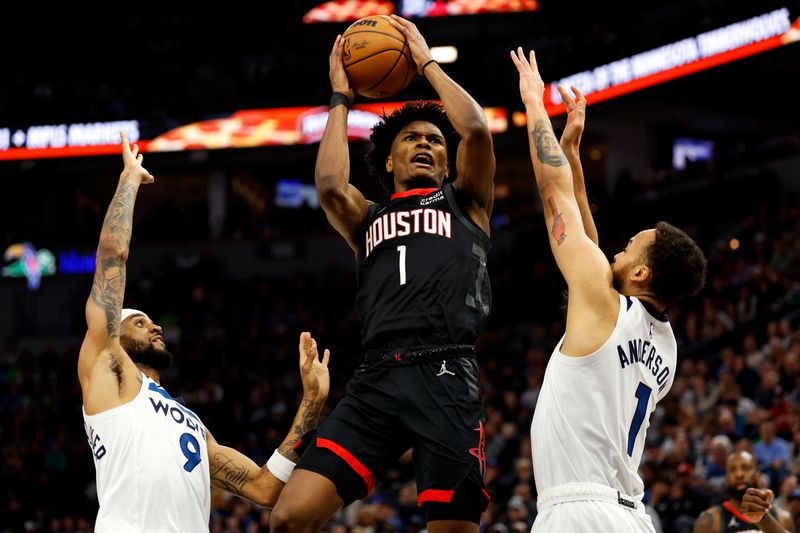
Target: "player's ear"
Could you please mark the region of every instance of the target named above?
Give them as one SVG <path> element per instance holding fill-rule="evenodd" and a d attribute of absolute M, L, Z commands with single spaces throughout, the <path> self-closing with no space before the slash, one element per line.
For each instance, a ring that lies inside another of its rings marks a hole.
<path fill-rule="evenodd" d="M 443 177 L 443 181 L 446 181 L 449 177 L 449 161 L 446 161 L 444 167 Z"/>
<path fill-rule="evenodd" d="M 393 172 L 393 164 L 391 155 L 388 155 L 386 159 L 385 165 L 386 171 L 390 173 Z"/>
<path fill-rule="evenodd" d="M 652 276 L 652 269 L 648 265 L 644 264 L 638 264 L 633 270 L 631 274 L 631 280 L 640 283 L 646 282 L 651 280 Z"/>

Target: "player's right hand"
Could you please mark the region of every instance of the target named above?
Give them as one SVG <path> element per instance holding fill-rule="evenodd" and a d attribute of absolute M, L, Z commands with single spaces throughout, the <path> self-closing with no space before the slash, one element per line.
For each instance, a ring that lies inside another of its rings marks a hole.
<path fill-rule="evenodd" d="M 575 96 L 574 99 L 562 86 L 558 85 L 558 90 L 566 106 L 567 116 L 566 124 L 561 137 L 560 143 L 563 149 L 573 148 L 577 150 L 585 127 L 586 101 L 584 95 L 574 86 L 570 87 Z"/>
<path fill-rule="evenodd" d="M 337 35 L 332 51 L 329 58 L 329 73 L 332 89 L 331 91 L 346 94 L 352 103 L 356 95 L 350 87 L 348 79 L 344 68 L 343 59 L 344 40 L 341 35 Z"/>
<path fill-rule="evenodd" d="M 310 332 L 302 332 L 300 336 L 299 346 L 300 366 L 301 377 L 303 388 L 304 399 L 310 400 L 319 403 L 324 403 L 327 399 L 330 388 L 330 378 L 328 368 L 328 364 L 330 357 L 330 351 L 325 348 L 323 358 L 320 362 L 316 341 L 311 336 Z"/>
<path fill-rule="evenodd" d="M 154 176 L 151 174 L 142 166 L 143 156 L 139 151 L 138 145 L 134 144 L 132 149 L 124 133 L 120 132 L 122 147 L 122 155 L 124 167 L 121 175 L 121 179 L 129 179 L 138 180 L 140 184 L 148 184 L 154 182 Z"/>
<path fill-rule="evenodd" d="M 741 503 L 741 510 L 743 515 L 749 520 L 754 523 L 758 523 L 763 519 L 765 515 L 772 507 L 772 502 L 774 494 L 771 490 L 766 489 L 748 488 L 743 497 Z"/>

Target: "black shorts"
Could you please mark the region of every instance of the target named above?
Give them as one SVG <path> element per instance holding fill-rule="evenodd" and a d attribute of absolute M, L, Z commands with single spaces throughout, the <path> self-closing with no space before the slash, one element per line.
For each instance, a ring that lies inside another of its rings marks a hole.
<path fill-rule="evenodd" d="M 410 447 L 413 451 L 419 503 L 428 518 L 478 521 L 490 498 L 484 488 L 485 457 L 484 452 L 484 416 L 477 361 L 471 356 L 407 365 L 360 366 L 348 386 L 348 392 L 318 429 L 315 437 L 303 454 L 296 467 L 318 473 L 333 481 L 345 505 L 367 496 L 386 470 Z"/>

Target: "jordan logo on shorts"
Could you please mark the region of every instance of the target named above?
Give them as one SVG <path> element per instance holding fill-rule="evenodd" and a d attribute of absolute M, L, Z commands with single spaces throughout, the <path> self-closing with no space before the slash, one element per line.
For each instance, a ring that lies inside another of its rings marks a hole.
<path fill-rule="evenodd" d="M 454 375 L 455 375 L 455 373 L 446 369 L 446 361 L 442 361 L 442 365 L 440 369 L 438 374 L 435 375 L 437 376 L 441 376 L 445 374 Z"/>

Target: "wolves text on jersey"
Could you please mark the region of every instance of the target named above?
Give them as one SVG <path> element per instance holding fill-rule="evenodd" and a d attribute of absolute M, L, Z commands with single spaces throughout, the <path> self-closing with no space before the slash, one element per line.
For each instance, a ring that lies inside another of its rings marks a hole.
<path fill-rule="evenodd" d="M 171 402 L 149 397 L 150 402 L 153 408 L 156 413 L 161 413 L 166 417 L 170 418 L 176 423 L 180 425 L 184 425 L 189 429 L 201 435 L 204 440 L 206 439 L 205 431 L 198 417 L 192 411 L 176 402 L 165 390 L 151 382 L 149 390 L 155 392 Z"/>
<path fill-rule="evenodd" d="M 429 208 L 421 208 L 408 211 L 397 211 L 385 214 L 373 220 L 366 232 L 365 258 L 369 256 L 373 249 L 381 243 L 394 238 L 406 236 L 415 233 L 425 233 L 438 235 L 450 239 L 452 236 L 451 213 Z"/>
<path fill-rule="evenodd" d="M 662 356 L 657 353 L 657 348 L 648 340 L 640 339 L 629 340 L 627 344 L 627 353 L 623 345 L 618 345 L 617 348 L 621 370 L 633 363 L 640 363 L 653 373 L 659 386 L 663 385 L 667 380 L 670 374 L 670 369 L 667 365 L 662 367 L 663 360 Z"/>

